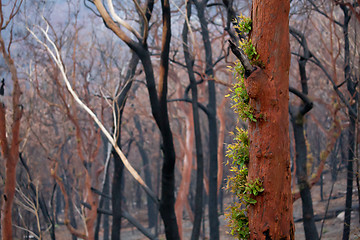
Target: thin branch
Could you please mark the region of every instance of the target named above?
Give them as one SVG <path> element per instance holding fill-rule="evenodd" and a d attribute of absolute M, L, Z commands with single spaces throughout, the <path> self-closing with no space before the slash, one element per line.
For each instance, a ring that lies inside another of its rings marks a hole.
<path fill-rule="evenodd" d="M 356 116 L 356 114 L 343 94 L 338 88 L 334 80 L 330 75 L 317 57 L 308 49 L 308 51 L 312 59 L 308 59 L 316 65 L 321 69 L 327 78 L 331 83 L 333 86 L 333 88 L 339 97 L 341 101 L 345 104 L 350 114 Z M 302 33 L 293 28 L 290 28 L 290 32 L 298 41 L 302 46 L 303 43 L 304 42 L 298 39 L 305 38 Z M 296 53 L 291 53 L 294 55 L 298 56 L 303 57 L 303 56 Z"/>
<path fill-rule="evenodd" d="M 239 59 L 245 70 L 245 77 L 251 76 L 249 75 L 256 69 L 251 65 L 250 61 L 246 55 L 243 51 L 243 50 L 239 48 L 230 40 L 227 41 L 231 44 L 230 45 L 231 50 L 235 56 Z"/>
<path fill-rule="evenodd" d="M 111 17 L 115 20 L 114 21 L 123 26 L 136 36 L 137 39 L 142 42 L 143 40 L 143 39 L 139 33 L 130 25 L 125 21 L 118 16 L 115 11 L 112 0 L 107 0 L 107 3 Z M 136 2 L 136 0 L 133 1 Z"/>
<path fill-rule="evenodd" d="M 142 40 L 142 42 L 144 45 L 148 36 L 148 31 L 149 27 L 148 20 L 145 13 L 141 8 L 138 2 L 136 1 L 138 0 L 133 0 L 134 3 L 138 12 L 139 12 L 142 18 L 143 18 L 144 24 L 143 23 L 144 28 Z"/>
<path fill-rule="evenodd" d="M 310 1 L 310 4 L 314 7 L 315 11 L 324 16 L 338 25 L 342 27 L 343 25 L 343 24 L 328 16 L 326 13 L 319 9 L 318 5 L 317 7 L 316 5 L 312 0 L 308 0 L 309 3 Z"/>
<path fill-rule="evenodd" d="M 299 97 L 304 103 L 304 105 L 300 110 L 301 115 L 303 116 L 313 108 L 313 103 L 308 96 L 304 94 L 296 89 L 292 87 L 289 87 L 289 91 Z"/>

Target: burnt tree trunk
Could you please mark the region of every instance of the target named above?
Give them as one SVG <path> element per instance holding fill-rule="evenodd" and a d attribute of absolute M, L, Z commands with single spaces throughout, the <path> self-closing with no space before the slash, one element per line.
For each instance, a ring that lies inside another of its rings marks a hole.
<path fill-rule="evenodd" d="M 105 164 L 104 177 L 102 189 L 102 194 L 106 195 L 110 195 L 110 178 L 109 174 L 110 162 L 110 153 L 108 153 L 109 149 L 107 149 L 109 144 L 107 140 L 103 137 L 103 146 L 105 150 L 104 158 L 105 160 Z M 98 211 L 95 229 L 94 238 L 95 240 L 99 240 L 99 234 L 101 223 L 102 217 L 102 213 Z M 104 223 L 103 228 L 104 229 L 103 238 L 104 240 L 108 240 L 109 239 L 108 216 L 104 214 L 103 223 Z M 108 199 L 102 195 L 101 194 L 98 208 L 100 209 L 109 210 L 109 199 Z"/>
<path fill-rule="evenodd" d="M 207 107 L 208 113 L 209 143 L 209 175 L 209 198 L 208 205 L 209 219 L 210 239 L 215 240 L 219 239 L 219 222 L 218 215 L 217 180 L 218 163 L 217 156 L 218 143 L 217 136 L 217 130 L 216 107 L 216 92 L 214 78 L 213 62 L 212 57 L 212 50 L 209 33 L 208 24 L 205 15 L 205 10 L 208 0 L 198 1 L 194 1 L 197 10 L 198 16 L 201 26 L 201 33 L 203 41 L 205 51 L 206 65 L 205 74 L 208 79 L 208 103 Z"/>
<path fill-rule="evenodd" d="M 162 149 L 164 156 L 162 171 L 161 182 L 162 184 L 160 206 L 160 213 L 165 226 L 166 239 L 179 239 L 179 236 L 174 206 L 175 202 L 175 159 L 176 161 L 174 143 L 169 121 L 167 105 L 167 85 L 169 61 L 169 56 L 171 35 L 170 12 L 170 4 L 168 0 L 161 0 L 162 12 L 162 42 L 160 58 L 159 78 L 158 91 L 156 86 L 153 66 L 151 60 L 151 55 L 146 42 L 147 36 L 137 42 L 126 35 L 112 19 L 101 1 L 95 0 L 93 2 L 97 8 L 108 28 L 110 28 L 120 39 L 126 43 L 129 48 L 135 52 L 141 61 L 143 66 L 146 78 L 146 86 L 148 90 L 152 114 L 161 133 L 162 139 Z M 154 0 L 148 0 L 145 16 L 149 23 L 154 3 Z"/>
<path fill-rule="evenodd" d="M 302 201 L 303 220 L 303 224 L 306 240 L 315 240 L 319 239 L 317 229 L 315 224 L 311 193 L 311 189 L 308 181 L 307 168 L 307 149 L 304 132 L 305 116 L 312 108 L 313 104 L 307 96 L 308 94 L 308 88 L 306 70 L 306 66 L 307 62 L 312 56 L 308 48 L 307 41 L 303 34 L 292 28 L 291 27 L 290 32 L 299 42 L 303 49 L 303 54 L 298 61 L 299 65 L 299 69 L 302 92 L 297 91 L 296 89 L 290 88 L 290 91 L 302 100 L 300 107 L 290 106 L 290 115 L 294 133 L 296 153 L 295 158 L 297 183 L 299 188 Z"/>
<path fill-rule="evenodd" d="M 302 200 L 303 222 L 306 240 L 314 240 L 319 239 L 314 219 L 313 207 L 312 202 L 310 187 L 308 182 L 307 169 L 307 150 L 304 133 L 304 128 L 303 124 L 305 119 L 301 113 L 293 113 L 291 116 L 291 121 L 293 126 L 294 132 L 295 143 L 296 153 L 296 175 L 298 183 L 297 183 L 300 191 L 300 195 Z"/>
<path fill-rule="evenodd" d="M 122 193 L 122 188 L 124 179 L 123 175 L 124 165 L 119 156 L 113 148 L 114 164 L 114 170 L 112 186 L 112 206 L 113 214 L 112 223 L 112 227 L 111 240 L 120 240 L 121 225 Z M 137 65 L 138 65 L 139 59 L 137 55 L 133 54 L 130 60 L 129 64 L 129 68 L 126 75 L 125 79 L 125 83 L 121 91 L 117 93 L 118 95 L 115 101 L 115 109 L 116 119 L 113 120 L 118 122 L 116 123 L 117 128 L 116 131 L 118 135 L 117 138 L 117 146 L 121 147 L 121 127 L 122 115 L 125 104 L 127 99 L 128 93 L 132 85 L 132 78 L 134 77 Z"/>
<path fill-rule="evenodd" d="M 355 129 L 357 117 L 357 111 L 356 104 L 358 100 L 356 89 L 356 83 L 352 80 L 351 76 L 350 59 L 350 52 L 349 29 L 349 23 L 351 18 L 348 7 L 344 5 L 340 5 L 344 15 L 344 22 L 342 26 L 343 30 L 344 38 L 344 77 L 347 85 L 347 89 L 350 95 L 350 106 L 353 111 L 348 113 L 349 115 L 349 120 L 350 124 L 348 130 L 348 150 L 347 173 L 347 183 L 346 194 L 345 213 L 343 235 L 343 240 L 348 240 L 350 236 L 351 214 L 352 202 L 353 180 L 353 167 L 355 144 Z"/>
<path fill-rule="evenodd" d="M 264 0 L 254 0 L 252 4 L 252 26 L 251 38 L 263 67 L 257 67 L 245 81 L 251 105 L 254 110 L 254 115 L 258 122 L 249 122 L 250 158 L 248 166 L 248 181 L 261 180 L 265 191 L 256 197 L 257 203 L 250 206 L 248 212 L 250 235 L 250 239 L 264 239 L 268 240 L 289 239 L 294 239 L 294 226 L 292 214 L 292 206 L 289 139 L 289 116 L 288 112 L 289 88 L 290 49 L 289 38 L 289 19 L 290 1 Z"/>
<path fill-rule="evenodd" d="M 196 150 L 197 167 L 196 174 L 196 185 L 195 208 L 195 215 L 192 232 L 191 240 L 199 239 L 200 235 L 201 228 L 201 224 L 203 213 L 203 188 L 204 190 L 203 182 L 204 172 L 203 153 L 202 146 L 200 125 L 199 116 L 198 98 L 197 91 L 197 85 L 195 75 L 193 70 L 194 60 L 190 51 L 188 40 L 188 31 L 189 31 L 187 23 L 185 21 L 182 34 L 183 42 L 184 55 L 189 78 L 190 82 L 190 86 L 192 97 L 192 108 L 193 114 L 194 130 Z M 191 13 L 191 4 L 188 2 L 186 2 L 187 18 L 190 19 Z"/>
<path fill-rule="evenodd" d="M 136 142 L 137 146 L 143 162 L 143 166 L 145 178 L 145 182 L 150 189 L 154 189 L 152 187 L 151 175 L 150 166 L 150 162 L 147 154 L 144 148 L 144 141 L 142 129 L 140 123 L 138 116 L 134 116 L 134 122 L 139 134 L 139 138 Z M 148 227 L 151 228 L 155 227 L 156 223 L 156 218 L 157 210 L 156 205 L 153 201 L 149 195 L 147 195 L 147 199 L 148 219 Z"/>

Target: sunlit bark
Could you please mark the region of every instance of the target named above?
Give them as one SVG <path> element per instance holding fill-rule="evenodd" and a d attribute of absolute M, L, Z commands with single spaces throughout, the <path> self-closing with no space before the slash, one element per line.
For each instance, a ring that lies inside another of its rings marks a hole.
<path fill-rule="evenodd" d="M 258 179 L 263 182 L 264 192 L 255 198 L 258 202 L 250 207 L 248 212 L 250 235 L 250 239 L 294 239 L 294 226 L 292 214 L 291 182 L 289 142 L 289 119 L 288 112 L 289 90 L 290 47 L 289 38 L 289 19 L 290 1 L 281 1 L 272 0 L 268 1 L 254 0 L 252 7 L 252 27 L 251 38 L 259 56 L 259 60 L 264 64 L 263 68 L 258 67 L 245 81 L 251 105 L 254 109 L 257 122 L 249 122 L 250 160 L 248 165 L 249 173 L 249 182 Z"/>

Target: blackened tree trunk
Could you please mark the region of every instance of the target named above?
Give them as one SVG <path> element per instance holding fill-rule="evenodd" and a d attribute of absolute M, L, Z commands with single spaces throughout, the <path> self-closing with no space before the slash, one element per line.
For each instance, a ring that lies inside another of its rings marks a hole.
<path fill-rule="evenodd" d="M 266 0 L 252 0 L 252 26 L 251 39 L 262 63 L 245 81 L 251 105 L 254 110 L 254 116 L 258 122 L 249 122 L 249 145 L 250 159 L 248 165 L 248 180 L 253 181 L 257 179 L 261 180 L 265 191 L 256 197 L 257 203 L 249 207 L 248 214 L 250 234 L 250 239 L 279 240 L 294 239 L 294 226 L 292 212 L 292 204 L 289 141 L 289 116 L 288 112 L 289 88 L 290 49 L 289 38 L 289 19 L 290 1 Z"/>
<path fill-rule="evenodd" d="M 124 177 L 123 176 L 124 165 L 120 157 L 116 152 L 113 148 L 114 164 L 114 170 L 112 186 L 112 206 L 113 214 L 112 223 L 112 227 L 111 240 L 120 240 L 121 224 L 122 198 L 122 189 Z M 132 56 L 129 63 L 129 67 L 125 79 L 125 83 L 122 89 L 117 94 L 115 101 L 115 109 L 116 119 L 113 120 L 118 122 L 116 124 L 117 140 L 117 146 L 121 147 L 121 127 L 122 115 L 125 104 L 127 99 L 128 93 L 132 85 L 132 78 L 134 77 L 137 65 L 138 65 L 139 59 L 136 54 L 132 54 Z"/>
<path fill-rule="evenodd" d="M 161 0 L 162 12 L 162 41 L 160 61 L 158 92 L 155 82 L 154 70 L 152 65 L 150 52 L 147 46 L 147 35 L 145 34 L 141 37 L 136 36 L 139 42 L 133 40 L 114 22 L 109 13 L 100 0 L 94 0 L 93 2 L 106 24 L 120 39 L 126 43 L 129 48 L 135 52 L 142 62 L 146 78 L 146 85 L 148 90 L 152 114 L 161 133 L 163 143 L 162 147 L 164 158 L 162 169 L 161 184 L 162 184 L 160 206 L 160 213 L 165 226 L 166 239 L 179 239 L 179 236 L 174 206 L 175 202 L 175 176 L 174 172 L 175 168 L 175 151 L 172 134 L 169 121 L 167 105 L 167 83 L 171 34 L 170 13 L 170 5 L 168 0 Z M 144 15 L 147 20 L 146 25 L 149 22 L 154 4 L 154 0 L 148 0 L 146 11 Z"/>
<path fill-rule="evenodd" d="M 295 142 L 296 154 L 296 175 L 300 191 L 300 195 L 302 200 L 303 222 L 306 240 L 314 240 L 319 239 L 314 219 L 313 207 L 312 202 L 310 187 L 308 182 L 307 169 L 307 149 L 304 134 L 304 128 L 303 124 L 305 119 L 303 115 L 299 112 L 292 111 L 291 117 L 291 121 L 293 126 Z"/>
<path fill-rule="evenodd" d="M 114 240 L 120 240 L 121 224 L 121 219 L 122 197 L 122 193 L 121 189 L 122 189 L 123 176 L 123 172 L 124 166 L 120 158 L 116 153 L 115 151 L 113 152 L 114 156 L 114 170 L 112 186 L 112 213 L 113 211 L 112 220 L 112 226 L 111 239 Z M 118 139 L 117 144 L 119 147 L 120 139 L 119 141 Z"/>
<path fill-rule="evenodd" d="M 200 235 L 201 228 L 201 224 L 203 213 L 203 188 L 204 190 L 203 181 L 204 172 L 203 167 L 203 153 L 202 146 L 200 125 L 199 116 L 198 98 L 197 91 L 197 85 L 195 75 L 193 69 L 194 60 L 190 51 L 188 39 L 188 31 L 189 31 L 187 22 L 185 21 L 182 34 L 183 42 L 184 55 L 189 78 L 190 82 L 190 87 L 192 95 L 192 105 L 194 128 L 196 151 L 197 166 L 196 177 L 196 185 L 195 208 L 195 215 L 192 232 L 191 240 L 199 239 Z M 188 0 L 186 3 L 187 15 L 187 19 L 190 19 L 191 13 L 191 5 Z"/>
<path fill-rule="evenodd" d="M 300 107 L 290 106 L 290 111 L 291 121 L 293 128 L 295 141 L 296 155 L 295 154 L 297 184 L 299 188 L 302 201 L 303 220 L 303 224 L 306 240 L 315 240 L 319 239 L 317 229 L 315 224 L 311 193 L 311 189 L 308 182 L 307 167 L 307 148 L 304 133 L 305 115 L 313 108 L 313 104 L 307 96 L 308 94 L 308 90 L 306 68 L 307 61 L 312 57 L 307 45 L 307 42 L 303 34 L 294 29 L 290 28 L 290 32 L 300 43 L 303 49 L 303 54 L 298 61 L 299 65 L 299 69 L 302 92 L 297 91 L 296 89 L 290 88 L 290 91 L 300 98 L 302 101 Z"/>
<path fill-rule="evenodd" d="M 110 163 L 110 146 L 106 138 L 102 137 L 103 142 L 104 154 L 104 162 L 105 164 L 104 177 L 102 189 L 102 194 L 104 194 L 100 196 L 100 199 L 98 207 L 100 209 L 109 210 L 109 199 L 103 196 L 106 195 L 110 195 L 110 177 L 109 173 Z M 102 220 L 102 213 L 98 211 L 95 229 L 94 238 L 96 240 L 100 239 L 99 238 L 99 233 Z M 108 221 L 108 215 L 105 214 L 103 219 L 104 225 L 104 229 L 103 238 L 104 240 L 108 240 L 109 236 Z"/>
<path fill-rule="evenodd" d="M 349 23 L 351 18 L 348 7 L 345 5 L 340 5 L 344 15 L 344 22 L 342 26 L 343 30 L 344 38 L 344 75 L 347 86 L 347 89 L 350 95 L 350 104 L 353 111 L 349 111 L 349 119 L 350 123 L 348 131 L 348 151 L 347 174 L 347 187 L 346 194 L 345 213 L 343 235 L 343 240 L 348 240 L 350 235 L 351 215 L 352 201 L 353 179 L 353 165 L 355 145 L 355 123 L 357 116 L 357 111 L 356 104 L 358 100 L 358 96 L 356 90 L 356 83 L 352 80 L 351 76 L 350 59 L 350 54 L 349 29 Z"/>
<path fill-rule="evenodd" d="M 147 154 L 144 148 L 144 141 L 143 134 L 139 118 L 138 116 L 134 116 L 134 122 L 139 134 L 139 138 L 136 142 L 137 146 L 143 162 L 143 166 L 145 178 L 145 182 L 150 189 L 154 189 L 152 187 L 151 175 L 150 166 L 150 162 Z M 155 227 L 156 221 L 156 219 L 157 209 L 155 204 L 149 195 L 147 195 L 147 199 L 148 219 L 148 227 L 151 228 Z"/>
<path fill-rule="evenodd" d="M 205 60 L 206 65 L 205 74 L 208 79 L 208 103 L 207 107 L 208 111 L 209 145 L 209 175 L 209 200 L 208 205 L 209 219 L 210 239 L 215 240 L 219 239 L 219 221 L 218 217 L 217 178 L 218 165 L 217 154 L 218 145 L 217 134 L 216 104 L 216 94 L 215 83 L 213 79 L 214 75 L 212 55 L 212 49 L 210 39 L 208 26 L 208 22 L 205 15 L 205 10 L 208 0 L 204 0 L 200 1 L 194 1 L 198 14 L 199 19 L 201 26 L 201 32 L 204 46 L 206 62 Z"/>
<path fill-rule="evenodd" d="M 75 217 L 74 204 L 71 197 L 68 197 L 69 211 L 70 224 L 75 230 L 77 227 L 77 225 Z M 73 196 L 71 186 L 69 182 L 69 178 L 66 177 L 66 175 L 68 175 L 66 171 L 65 173 L 65 183 L 64 181 L 65 189 L 66 191 L 68 196 Z M 77 238 L 73 233 L 72 236 L 72 240 L 77 240 Z"/>
<path fill-rule="evenodd" d="M 167 101 L 167 83 L 168 77 L 169 57 L 171 33 L 170 14 L 170 7 L 169 0 L 161 0 L 162 9 L 163 31 L 160 63 L 159 94 L 159 107 L 160 111 L 157 115 L 159 117 L 157 121 L 160 129 L 163 141 L 163 146 L 164 160 L 162 170 L 162 177 L 161 181 L 162 183 L 160 207 L 160 213 L 164 222 L 166 238 L 169 239 L 180 239 L 178 229 L 174 206 L 175 204 L 175 197 L 174 193 L 175 189 L 175 151 L 173 139 L 168 116 Z M 153 103 L 152 104 L 152 110 L 155 110 Z"/>

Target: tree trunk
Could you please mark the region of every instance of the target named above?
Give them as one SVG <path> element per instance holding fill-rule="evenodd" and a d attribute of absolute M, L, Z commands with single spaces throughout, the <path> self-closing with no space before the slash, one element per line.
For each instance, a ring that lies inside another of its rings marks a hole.
<path fill-rule="evenodd" d="M 289 239 L 294 239 L 294 227 L 292 213 L 291 179 L 290 166 L 289 137 L 289 116 L 288 112 L 289 88 L 290 49 L 289 40 L 289 19 L 290 1 L 264 0 L 254 0 L 252 7 L 252 19 L 253 25 L 251 37 L 253 43 L 259 56 L 259 60 L 264 64 L 262 69 L 258 67 L 245 81 L 251 105 L 254 109 L 254 115 L 258 122 L 249 122 L 250 158 L 248 166 L 249 182 L 257 179 L 261 180 L 265 189 L 263 193 L 256 197 L 257 203 L 250 206 L 248 213 L 250 234 L 250 239 L 264 239 L 268 240 Z"/>
<path fill-rule="evenodd" d="M 120 240 L 121 225 L 121 221 L 122 191 L 121 192 L 123 181 L 123 171 L 124 167 L 123 163 L 118 155 L 114 151 L 114 171 L 112 187 L 112 209 L 113 213 L 112 222 L 112 226 L 111 239 L 114 240 Z M 119 144 L 119 141 L 116 143 Z"/>
<path fill-rule="evenodd" d="M 208 79 L 209 77 L 208 86 L 208 103 L 207 107 L 209 112 L 208 117 L 209 139 L 209 161 L 210 159 L 209 168 L 209 199 L 208 206 L 209 218 L 210 240 L 219 240 L 219 224 L 218 213 L 217 206 L 218 208 L 217 200 L 218 202 L 217 193 L 217 177 L 218 171 L 217 152 L 218 148 L 217 131 L 216 106 L 216 95 L 215 84 L 213 79 L 214 75 L 212 56 L 212 50 L 209 33 L 208 24 L 205 15 L 205 11 L 206 5 L 208 1 L 194 1 L 198 14 L 199 19 L 201 26 L 201 32 L 205 51 L 206 65 L 205 74 Z"/>
<path fill-rule="evenodd" d="M 103 147 L 105 150 L 104 158 L 105 160 L 104 180 L 103 181 L 102 192 L 105 196 L 110 194 L 110 176 L 109 172 L 110 164 L 110 156 L 109 149 L 110 151 L 110 146 L 108 142 L 104 137 L 103 139 Z M 95 234 L 94 238 L 95 240 L 99 240 L 99 233 L 101 224 L 102 214 L 103 213 L 98 212 L 97 217 L 95 229 Z M 98 208 L 100 209 L 109 210 L 109 199 L 108 199 L 102 195 L 101 194 Z M 108 226 L 108 216 L 104 214 L 103 226 L 104 230 L 103 237 L 104 240 L 108 240 L 108 235 L 109 231 Z"/>
<path fill-rule="evenodd" d="M 145 182 L 150 189 L 154 189 L 152 187 L 151 174 L 149 162 L 150 162 L 147 154 L 144 148 L 144 140 L 139 118 L 138 116 L 134 116 L 134 120 L 135 126 L 137 129 L 139 133 L 139 137 L 138 141 L 135 142 L 137 146 L 143 162 L 143 166 L 145 178 Z M 148 219 L 148 227 L 151 228 L 155 227 L 157 210 L 155 204 L 149 195 L 147 195 L 147 199 Z"/>
<path fill-rule="evenodd" d="M 300 80 L 302 92 L 292 88 L 289 90 L 303 101 L 299 107 L 291 106 L 289 107 L 290 111 L 291 120 L 293 128 L 295 141 L 295 155 L 296 171 L 297 183 L 299 188 L 302 201 L 303 219 L 303 223 L 306 240 L 315 240 L 319 239 L 317 229 L 315 224 L 310 186 L 308 182 L 307 167 L 307 148 L 304 134 L 305 116 L 312 108 L 313 104 L 307 96 L 308 94 L 308 86 L 307 82 L 308 80 L 306 72 L 306 66 L 307 62 L 312 56 L 308 48 L 306 39 L 303 34 L 294 29 L 290 29 L 291 34 L 298 39 L 303 49 L 303 54 L 298 60 Z"/>
<path fill-rule="evenodd" d="M 203 178 L 204 174 L 203 165 L 203 155 L 200 126 L 198 104 L 197 85 L 193 68 L 194 59 L 193 59 L 189 49 L 188 36 L 188 31 L 189 31 L 187 23 L 185 21 L 182 34 L 183 42 L 184 55 L 190 82 L 190 87 L 192 95 L 192 102 L 193 120 L 194 130 L 196 149 L 197 169 L 196 174 L 196 185 L 195 208 L 195 215 L 192 232 L 191 239 L 194 240 L 199 239 L 200 235 L 201 228 L 201 224 L 203 213 Z M 186 4 L 187 12 L 187 18 L 190 19 L 191 13 L 191 5 L 187 0 Z"/>
<path fill-rule="evenodd" d="M 295 142 L 296 150 L 296 174 L 300 191 L 302 201 L 303 221 L 305 236 L 307 240 L 315 240 L 319 239 L 314 219 L 313 207 L 312 202 L 310 187 L 308 183 L 307 168 L 307 152 L 305 139 L 304 135 L 303 120 L 304 122 L 303 116 L 301 120 L 296 117 L 292 118 L 292 123 L 294 131 Z"/>
<path fill-rule="evenodd" d="M 12 96 L 12 115 L 11 113 L 12 122 L 9 122 L 6 118 L 6 107 L 1 98 L 4 93 L 0 96 L 0 145 L 3 158 L 5 161 L 5 176 L 4 191 L 2 196 L 1 213 L 1 226 L 2 238 L 5 240 L 12 240 L 12 210 L 15 192 L 16 182 L 16 168 L 18 161 L 19 151 L 19 147 L 21 140 L 19 137 L 20 133 L 20 122 L 23 108 L 20 103 L 20 99 L 21 91 L 15 63 L 10 54 L 10 50 L 5 44 L 1 31 L 3 26 L 0 26 L 0 51 L 11 75 L 13 87 Z M 11 126 L 10 136 L 8 136 L 6 127 L 7 125 Z M 0 9 L 0 14 L 3 18 L 3 7 L 1 4 Z M 15 13 L 8 21 L 10 21 L 17 14 Z M 12 39 L 12 30 L 10 34 L 10 39 Z M 4 86 L 1 90 L 5 92 Z M 1 21 L 1 25 L 3 25 L 3 21 Z"/>
<path fill-rule="evenodd" d="M 2 202 L 1 215 L 1 223 L 2 235 L 2 239 L 7 240 L 12 240 L 12 207 L 14 199 L 15 192 L 16 178 L 16 164 L 11 163 L 14 161 L 9 161 L 9 159 L 7 159 L 5 166 L 5 177 L 6 175 L 5 185 Z"/>
<path fill-rule="evenodd" d="M 344 15 L 344 22 L 342 26 L 343 30 L 344 38 L 344 75 L 347 86 L 348 91 L 352 100 L 350 104 L 352 109 L 355 114 L 352 114 L 349 110 L 349 121 L 350 123 L 348 131 L 348 150 L 347 173 L 347 182 L 346 195 L 345 212 L 344 223 L 343 236 L 343 240 L 348 240 L 350 236 L 351 214 L 352 202 L 353 180 L 353 166 L 355 143 L 355 123 L 357 116 L 356 112 L 357 112 L 356 104 L 358 100 L 356 89 L 356 85 L 351 78 L 350 57 L 350 50 L 349 33 L 348 29 L 351 16 L 348 7 L 344 5 L 339 5 L 343 11 Z"/>
<path fill-rule="evenodd" d="M 179 235 L 178 230 L 174 207 L 175 199 L 175 159 L 175 149 L 168 116 L 167 101 L 167 84 L 169 61 L 169 56 L 171 35 L 170 12 L 170 5 L 168 0 L 161 0 L 163 27 L 161 54 L 159 74 L 159 89 L 158 93 L 155 82 L 154 71 L 146 41 L 146 38 L 139 42 L 134 41 L 124 33 L 112 19 L 101 1 L 95 0 L 93 2 L 101 15 L 107 26 L 135 52 L 140 59 L 142 63 L 146 77 L 146 86 L 148 90 L 152 113 L 158 127 L 161 133 L 163 144 L 162 148 L 164 156 L 161 181 L 162 183 L 160 207 L 160 211 L 165 227 L 165 232 L 167 239 L 179 239 Z M 149 0 L 147 4 L 147 10 L 145 15 L 148 22 L 151 16 L 154 1 Z"/>

